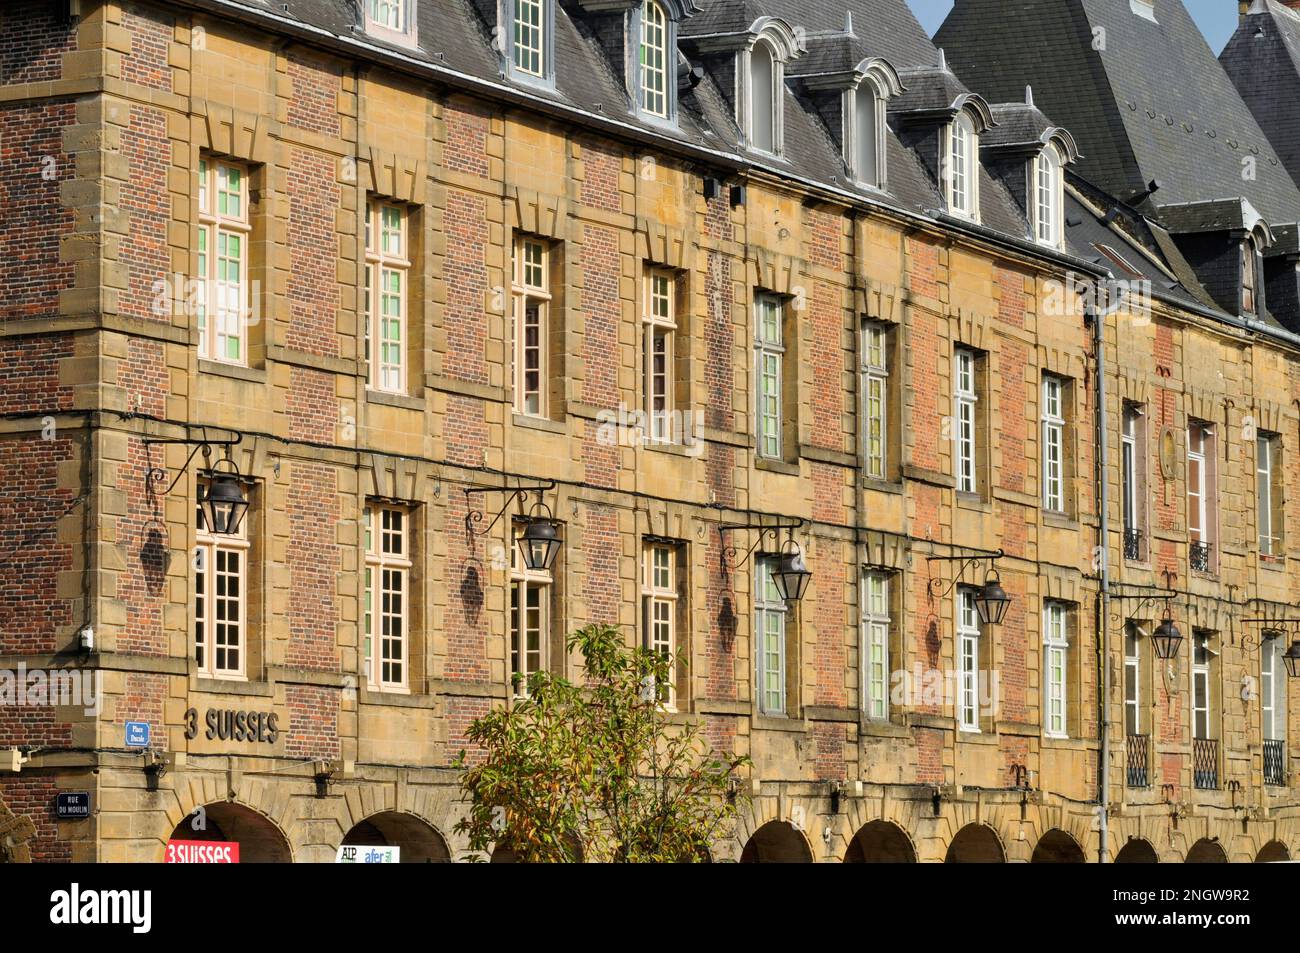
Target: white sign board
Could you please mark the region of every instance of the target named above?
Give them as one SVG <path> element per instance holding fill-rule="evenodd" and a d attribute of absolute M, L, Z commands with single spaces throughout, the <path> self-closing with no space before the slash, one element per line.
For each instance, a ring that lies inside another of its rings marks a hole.
<path fill-rule="evenodd" d="M 400 847 L 394 846 L 372 846 L 346 845 L 338 847 L 336 857 L 336 863 L 347 864 L 400 863 Z"/>

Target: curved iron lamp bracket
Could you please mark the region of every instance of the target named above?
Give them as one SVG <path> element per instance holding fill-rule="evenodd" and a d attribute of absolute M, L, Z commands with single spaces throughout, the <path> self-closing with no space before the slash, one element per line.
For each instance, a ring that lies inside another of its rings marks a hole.
<path fill-rule="evenodd" d="M 185 462 L 171 481 L 162 492 L 163 497 L 168 495 L 188 469 L 196 454 L 203 451 L 205 463 L 210 460 L 213 446 L 226 448 L 223 459 L 232 462 L 230 455 L 230 448 L 242 442 L 243 434 L 235 431 L 230 431 L 235 436 L 225 439 L 209 439 L 204 428 L 204 437 L 166 438 L 144 437 L 141 442 L 144 446 L 161 445 L 186 445 L 192 448 Z M 146 476 L 146 486 L 153 489 L 167 480 L 167 471 L 165 467 L 154 466 L 149 469 Z M 237 465 L 234 474 L 239 475 Z"/>
<path fill-rule="evenodd" d="M 793 539 L 794 531 L 806 525 L 806 520 L 802 518 L 794 518 L 790 520 L 779 520 L 772 523 L 722 524 L 718 526 L 718 532 L 721 539 L 726 543 L 728 533 L 740 531 L 757 531 L 755 541 L 741 557 L 737 558 L 738 550 L 734 544 L 724 545 L 721 554 L 723 569 L 737 569 L 744 565 L 768 536 L 779 545 L 780 534 L 783 529 L 789 532 L 789 539 Z"/>
<path fill-rule="evenodd" d="M 1259 624 L 1263 626 L 1258 640 L 1247 634 L 1243 634 L 1241 642 L 1242 648 L 1254 648 L 1256 640 L 1262 642 L 1264 634 L 1271 631 L 1280 636 L 1285 636 L 1294 629 L 1297 635 L 1300 635 L 1300 619 L 1269 617 L 1261 617 L 1259 618 L 1249 618 L 1241 620 L 1243 624 Z"/>
<path fill-rule="evenodd" d="M 983 561 L 988 560 L 990 574 L 996 573 L 996 562 L 1005 556 L 1004 550 L 1000 549 L 995 551 L 977 550 L 969 550 L 959 554 L 943 556 L 931 555 L 926 557 L 927 564 L 935 562 L 957 562 L 962 563 L 946 586 L 944 580 L 937 578 L 931 578 L 928 584 L 929 592 L 941 599 L 946 598 L 959 584 L 967 569 Z"/>
<path fill-rule="evenodd" d="M 1169 604 L 1176 599 L 1177 594 L 1172 592 L 1145 592 L 1130 594 L 1107 592 L 1106 598 L 1122 602 L 1129 601 L 1137 601 L 1137 606 L 1132 613 L 1139 613 L 1147 606 L 1155 607 L 1160 602 L 1165 603 L 1167 609 Z"/>
<path fill-rule="evenodd" d="M 531 493 L 536 495 L 536 501 L 533 508 L 542 507 L 550 514 L 550 509 L 543 501 L 543 494 L 557 486 L 554 480 L 527 486 L 506 486 L 500 487 L 478 486 L 469 486 L 462 489 L 466 497 L 467 511 L 465 518 L 466 530 L 473 537 L 481 537 L 488 534 L 515 502 L 525 503 Z M 470 503 L 473 494 L 505 493 L 507 496 L 502 506 L 484 529 L 476 529 L 485 518 L 485 513 L 483 509 Z"/>

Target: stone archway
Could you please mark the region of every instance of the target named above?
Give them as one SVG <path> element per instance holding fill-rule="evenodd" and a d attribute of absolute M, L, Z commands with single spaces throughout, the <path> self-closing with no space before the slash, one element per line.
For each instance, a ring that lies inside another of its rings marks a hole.
<path fill-rule="evenodd" d="M 1286 862 L 1291 861 L 1289 849 L 1282 842 L 1274 840 L 1267 843 L 1261 848 L 1255 858 L 1255 863 Z"/>
<path fill-rule="evenodd" d="M 1059 829 L 1051 829 L 1039 839 L 1031 858 L 1031 863 L 1085 863 L 1086 859 L 1082 849 L 1072 836 Z"/>
<path fill-rule="evenodd" d="M 444 838 L 434 827 L 415 815 L 394 811 L 387 811 L 372 815 L 358 822 L 350 829 L 341 842 L 342 846 L 395 846 L 400 848 L 400 863 L 439 863 L 451 861 L 451 852 Z"/>
<path fill-rule="evenodd" d="M 193 811 L 179 822 L 170 835 L 171 840 L 198 842 L 228 841 L 239 843 L 239 863 L 292 863 L 292 852 L 288 840 L 280 829 L 270 818 L 258 811 L 233 801 L 219 801 L 204 805 L 198 819 Z M 195 829 L 196 819 L 201 826 Z"/>
<path fill-rule="evenodd" d="M 957 834 L 949 846 L 945 858 L 945 863 L 1005 863 L 1005 853 L 996 833 L 988 826 L 976 822 L 965 826 Z"/>
<path fill-rule="evenodd" d="M 30 818 L 25 815 L 15 815 L 0 799 L 0 863 L 31 863 L 31 856 L 29 843 L 35 834 L 35 827 Z"/>
<path fill-rule="evenodd" d="M 861 827 L 850 843 L 844 859 L 844 863 L 913 863 L 917 861 L 915 849 L 906 832 L 895 823 L 882 820 L 874 820 Z"/>
<path fill-rule="evenodd" d="M 754 832 L 745 844 L 741 857 L 741 863 L 811 863 L 814 857 L 805 837 L 786 821 L 770 821 Z"/>
<path fill-rule="evenodd" d="M 1197 841 L 1189 851 L 1185 859 L 1185 863 L 1227 863 L 1228 859 L 1223 847 L 1217 841 L 1203 838 Z"/>
<path fill-rule="evenodd" d="M 1114 863 L 1158 863 L 1159 859 L 1156 850 L 1147 840 L 1140 838 L 1131 838 L 1117 854 L 1114 859 Z"/>

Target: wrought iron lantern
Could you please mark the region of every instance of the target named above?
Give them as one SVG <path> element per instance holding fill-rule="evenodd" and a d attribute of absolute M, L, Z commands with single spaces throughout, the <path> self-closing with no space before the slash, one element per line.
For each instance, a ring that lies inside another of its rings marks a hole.
<path fill-rule="evenodd" d="M 772 573 L 773 583 L 780 597 L 787 602 L 797 602 L 802 599 L 813 574 L 807 568 L 798 544 L 791 538 L 784 544 L 776 567 Z"/>
<path fill-rule="evenodd" d="M 1003 621 L 1012 599 L 1000 585 L 1000 577 L 995 567 L 990 567 L 983 585 L 974 598 L 976 610 L 981 623 L 985 625 L 999 625 Z"/>

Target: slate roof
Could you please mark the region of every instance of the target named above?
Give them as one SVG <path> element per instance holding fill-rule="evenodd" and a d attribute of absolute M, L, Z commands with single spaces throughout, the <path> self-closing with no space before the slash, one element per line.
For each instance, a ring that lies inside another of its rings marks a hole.
<path fill-rule="evenodd" d="M 1153 178 L 1163 186 L 1153 200 L 1155 207 L 1244 195 L 1272 225 L 1300 220 L 1300 192 L 1180 0 L 1156 0 L 1156 23 L 1132 12 L 1129 0 L 959 0 L 935 38 L 962 79 L 991 100 L 1017 101 L 1030 83 L 1040 108 L 1073 134 L 1084 157 L 1077 172 L 1123 199 L 1137 193 Z M 1243 178 L 1243 160 L 1254 160 L 1256 179 Z"/>
<path fill-rule="evenodd" d="M 1246 16 L 1240 19 L 1238 28 L 1220 55 L 1220 62 L 1260 124 L 1293 179 L 1300 181 L 1300 13 L 1274 0 L 1254 0 Z"/>

